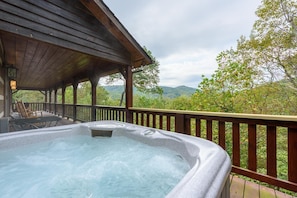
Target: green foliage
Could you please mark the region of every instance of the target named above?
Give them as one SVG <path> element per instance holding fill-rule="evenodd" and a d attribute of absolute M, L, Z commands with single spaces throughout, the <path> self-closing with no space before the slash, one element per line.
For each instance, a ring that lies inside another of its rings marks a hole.
<path fill-rule="evenodd" d="M 43 94 L 39 91 L 20 90 L 16 92 L 11 96 L 13 97 L 13 101 L 18 101 L 22 100 L 24 102 L 43 102 L 45 101 L 44 96 L 44 94 Z"/>
<path fill-rule="evenodd" d="M 187 96 L 187 97 L 192 95 L 195 91 L 195 89 L 190 87 L 184 86 L 173 87 L 159 86 L 161 87 L 163 91 L 162 96 L 168 98 L 176 98 L 182 96 Z"/>
<path fill-rule="evenodd" d="M 165 99 L 161 97 L 155 97 L 139 96 L 135 96 L 134 99 L 134 105 L 135 107 L 150 108 L 162 109 L 166 108 L 166 103 L 167 103 Z"/>
<path fill-rule="evenodd" d="M 276 114 L 286 114 L 295 115 L 297 107 L 296 101 L 297 77 L 297 13 L 297 5 L 296 1 L 288 0 L 275 0 L 277 1 L 264 0 L 256 13 L 259 18 L 255 23 L 250 38 L 241 37 L 237 43 L 237 48 L 224 51 L 217 56 L 218 68 L 210 78 L 203 77 L 203 81 L 200 83 L 196 92 L 191 98 L 195 101 L 194 110 L 201 110 L 225 112 L 253 113 Z"/>
<path fill-rule="evenodd" d="M 165 108 L 169 109 L 182 110 L 190 110 L 192 109 L 192 105 L 193 105 L 190 97 L 183 95 L 181 96 L 180 96 L 176 98 L 174 98 L 170 100 L 168 100 L 167 105 Z"/>
<path fill-rule="evenodd" d="M 285 78 L 289 81 L 292 87 L 297 88 L 297 41 L 297 2 L 293 0 L 278 0 L 272 1 L 268 0 L 264 0 L 262 4 L 259 8 L 256 13 L 259 18 L 255 23 L 250 40 L 247 40 L 245 44 L 255 55 L 255 60 L 256 66 L 262 69 L 268 77 L 265 77 L 269 80 L 281 79 Z"/>
<path fill-rule="evenodd" d="M 140 67 L 133 69 L 133 86 L 139 91 L 143 93 L 147 93 L 162 94 L 162 89 L 158 86 L 159 80 L 159 63 L 152 54 L 152 52 L 144 47 L 144 49 L 148 55 L 149 55 L 152 60 L 153 63 L 149 65 L 144 65 Z M 122 74 L 118 73 L 116 74 L 110 75 L 107 79 L 107 83 L 110 84 L 115 83 L 113 82 L 121 81 L 125 82 L 125 79 Z"/>
<path fill-rule="evenodd" d="M 188 86 L 171 87 L 161 86 L 159 87 L 163 90 L 162 97 L 171 99 L 176 98 L 182 96 L 186 96 L 188 97 L 195 93 L 196 88 L 186 87 Z M 119 99 L 121 96 L 121 94 L 124 90 L 124 86 L 122 85 L 113 85 L 111 86 L 103 86 L 104 89 L 108 92 L 111 99 Z M 143 93 L 139 91 L 134 87 L 133 90 L 133 95 L 146 96 L 154 98 L 156 97 L 160 97 L 160 94 L 144 93 Z"/>
<path fill-rule="evenodd" d="M 237 105 L 236 97 L 245 90 L 251 89 L 254 85 L 253 86 L 253 81 L 254 71 L 243 63 L 236 62 L 232 62 L 230 55 L 233 56 L 235 55 L 233 50 L 229 50 L 231 51 L 224 52 L 219 55 L 217 59 L 219 63 L 219 68 L 215 72 L 210 78 L 203 77 L 202 83 L 201 81 L 196 92 L 192 97 L 193 100 L 196 101 L 195 110 L 217 111 L 222 112 L 236 112 L 236 103 Z"/>
<path fill-rule="evenodd" d="M 88 105 L 92 104 L 91 103 L 92 98 L 91 97 L 91 84 L 88 80 L 87 82 L 83 82 L 79 84 L 77 91 L 77 104 Z M 101 86 L 97 86 L 96 90 L 97 94 L 96 99 L 96 104 L 99 105 L 103 105 L 114 104 L 114 101 L 110 99 L 108 92 L 102 87 Z M 65 93 L 65 103 L 68 104 L 73 104 L 73 88 L 74 87 L 70 86 L 66 88 Z M 57 101 L 61 103 L 62 103 L 62 94 L 61 90 L 60 93 L 58 90 L 57 95 Z"/>

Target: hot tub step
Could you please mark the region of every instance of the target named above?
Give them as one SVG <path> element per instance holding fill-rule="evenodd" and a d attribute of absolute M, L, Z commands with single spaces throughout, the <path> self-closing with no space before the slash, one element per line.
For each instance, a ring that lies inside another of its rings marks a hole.
<path fill-rule="evenodd" d="M 112 135 L 112 131 L 108 130 L 94 130 L 93 128 L 92 133 L 92 137 L 99 137 L 97 136 L 104 137 L 111 137 Z"/>

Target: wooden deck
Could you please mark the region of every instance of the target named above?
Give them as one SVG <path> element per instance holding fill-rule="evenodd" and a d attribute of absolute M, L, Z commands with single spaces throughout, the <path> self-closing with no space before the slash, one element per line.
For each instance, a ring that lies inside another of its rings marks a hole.
<path fill-rule="evenodd" d="M 260 185 L 249 181 L 247 181 L 235 175 L 231 175 L 230 178 L 230 184 L 231 182 L 230 191 L 230 197 L 233 198 L 294 198 L 297 196 L 296 192 L 295 196 L 289 195 L 284 193 L 265 186 Z"/>

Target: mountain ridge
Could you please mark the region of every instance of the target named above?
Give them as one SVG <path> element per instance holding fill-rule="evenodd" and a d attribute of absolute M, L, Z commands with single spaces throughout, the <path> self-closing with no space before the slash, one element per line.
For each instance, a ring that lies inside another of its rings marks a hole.
<path fill-rule="evenodd" d="M 180 86 L 175 87 L 165 86 L 159 86 L 162 88 L 163 92 L 163 97 L 171 98 L 175 98 L 183 95 L 187 96 L 191 96 L 196 90 L 195 88 L 189 87 L 182 85 Z M 118 98 L 124 90 L 124 86 L 122 85 L 107 85 L 102 87 L 109 93 L 112 98 Z M 144 95 L 144 94 L 140 92 L 134 87 L 133 90 L 134 94 L 137 95 Z M 153 96 L 153 94 L 150 94 L 150 96 Z"/>

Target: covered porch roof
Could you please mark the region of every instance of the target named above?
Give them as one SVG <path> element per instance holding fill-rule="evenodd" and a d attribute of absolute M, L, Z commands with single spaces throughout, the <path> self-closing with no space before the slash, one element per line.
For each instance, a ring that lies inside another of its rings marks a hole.
<path fill-rule="evenodd" d="M 24 1 L 16 0 L 5 0 L 0 2 L 1 17 L 0 20 L 0 64 L 4 67 L 12 66 L 17 68 L 17 75 L 16 80 L 18 89 L 39 90 L 47 90 L 86 80 L 91 78 L 104 76 L 115 73 L 124 71 L 128 65 L 133 68 L 149 64 L 153 62 L 143 49 L 119 21 L 104 3 L 102 0 L 52 0 L 42 1 L 28 0 Z"/>

